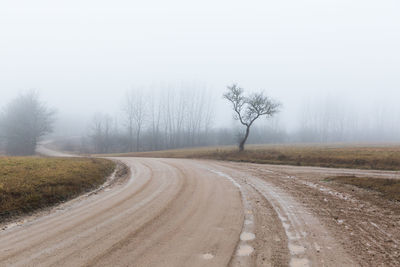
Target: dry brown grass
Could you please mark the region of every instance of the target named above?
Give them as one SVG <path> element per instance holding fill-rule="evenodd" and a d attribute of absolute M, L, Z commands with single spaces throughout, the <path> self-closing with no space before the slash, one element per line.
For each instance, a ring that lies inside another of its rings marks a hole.
<path fill-rule="evenodd" d="M 400 146 L 387 146 L 339 145 L 326 146 L 318 145 L 266 145 L 262 146 L 248 146 L 244 152 L 239 153 L 235 147 L 214 147 L 148 152 L 121 154 L 115 154 L 114 156 L 154 157 L 189 158 L 213 159 L 242 162 L 248 162 L 266 164 L 280 164 L 302 166 L 313 166 L 343 168 L 354 168 L 384 170 L 400 170 Z"/>
<path fill-rule="evenodd" d="M 337 177 L 332 177 L 325 180 L 329 181 L 333 181 L 338 182 L 343 184 L 347 184 L 359 187 L 364 189 L 371 190 L 381 193 L 383 197 L 387 198 L 387 199 L 396 201 L 400 201 L 400 179 L 394 179 L 372 178 L 366 177 L 344 176 L 339 176 Z"/>
<path fill-rule="evenodd" d="M 70 199 L 82 193 L 93 189 L 103 183 L 107 177 L 112 173 L 115 167 L 115 163 L 111 161 L 103 159 L 73 158 L 49 158 L 27 157 L 0 157 L 0 221 L 12 216 L 33 211 L 44 207 Z"/>

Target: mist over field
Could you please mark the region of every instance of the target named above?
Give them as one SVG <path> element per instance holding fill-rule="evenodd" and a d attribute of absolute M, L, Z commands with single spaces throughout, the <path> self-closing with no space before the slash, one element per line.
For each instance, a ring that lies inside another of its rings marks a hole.
<path fill-rule="evenodd" d="M 133 266 L 146 267 L 205 266 L 209 267 L 292 266 L 400 266 L 400 0 L 147 0 L 143 1 L 121 0 L 0 0 L 0 266 Z"/>
<path fill-rule="evenodd" d="M 400 64 L 400 19 L 397 12 L 400 7 L 399 1 L 337 1 L 292 0 L 268 2 L 262 1 L 204 1 L 195 3 L 184 1 L 148 1 L 141 3 L 126 1 L 74 1 L 62 2 L 42 1 L 1 1 L 0 10 L 0 107 L 4 108 L 14 97 L 35 88 L 43 102 L 57 110 L 53 136 L 74 137 L 86 137 L 92 135 L 94 117 L 105 116 L 112 120 L 113 131 L 122 134 L 127 132 L 126 118 L 123 107 L 127 92 L 134 91 L 143 96 L 145 109 L 141 134 L 147 135 L 153 123 L 150 107 L 158 108 L 159 127 L 165 128 L 169 117 L 182 122 L 181 129 L 164 129 L 156 139 L 166 139 L 169 132 L 188 132 L 194 117 L 207 117 L 207 125 L 198 126 L 198 131 L 212 133 L 201 142 L 183 143 L 178 146 L 233 144 L 237 142 L 236 135 L 242 130 L 237 121 L 233 120 L 231 106 L 221 97 L 227 86 L 236 83 L 247 92 L 261 91 L 282 104 L 280 112 L 270 119 L 257 120 L 250 134 L 249 143 L 313 142 L 317 143 L 340 142 L 400 142 L 400 79 L 398 75 Z M 167 106 L 178 108 L 180 103 L 186 107 L 173 113 Z M 140 150 L 150 149 L 145 145 Z"/>

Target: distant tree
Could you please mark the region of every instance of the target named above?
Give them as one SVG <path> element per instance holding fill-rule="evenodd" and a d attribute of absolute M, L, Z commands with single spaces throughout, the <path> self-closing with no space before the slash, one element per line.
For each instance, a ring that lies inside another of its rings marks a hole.
<path fill-rule="evenodd" d="M 122 110 L 125 116 L 129 142 L 129 151 L 132 152 L 133 148 L 134 139 L 136 139 L 136 151 L 140 151 L 140 139 L 141 135 L 146 119 L 147 104 L 145 99 L 141 91 L 137 90 L 132 90 L 127 92 L 123 102 Z"/>
<path fill-rule="evenodd" d="M 134 94 L 131 93 L 133 92 L 126 92 L 126 94 L 123 101 L 122 110 L 124 114 L 126 122 L 126 125 L 128 137 L 128 151 L 131 152 L 133 151 L 134 141 L 134 133 L 135 115 Z"/>
<path fill-rule="evenodd" d="M 151 150 L 155 150 L 160 149 L 161 139 L 160 129 L 161 125 L 161 112 L 162 112 L 160 103 L 161 99 L 154 97 L 149 97 L 149 109 L 148 107 L 149 112 L 150 138 L 150 143 L 149 147 Z M 156 93 L 152 91 L 151 95 L 156 95 Z"/>
<path fill-rule="evenodd" d="M 90 136 L 91 140 L 93 144 L 95 153 L 106 153 L 110 152 L 110 149 L 112 145 L 113 134 L 112 131 L 113 120 L 111 116 L 106 114 L 96 113 L 92 119 L 90 131 L 91 131 Z"/>
<path fill-rule="evenodd" d="M 248 96 L 243 95 L 244 90 L 235 84 L 231 86 L 227 86 L 228 91 L 222 96 L 226 99 L 231 103 L 235 114 L 234 116 L 235 120 L 239 120 L 241 124 L 246 127 L 245 135 L 240 138 L 239 145 L 239 151 L 243 151 L 244 147 L 249 135 L 251 127 L 256 120 L 262 116 L 271 117 L 279 111 L 280 104 L 274 101 L 268 97 L 264 96 L 263 92 L 257 93 L 252 94 Z"/>
<path fill-rule="evenodd" d="M 1 114 L 0 121 L 2 131 L 2 135 L 5 145 L 6 153 L 12 155 L 31 155 L 35 154 L 36 147 L 40 137 L 52 132 L 54 120 L 55 111 L 47 107 L 39 98 L 39 94 L 35 91 L 31 91 L 20 95 L 9 103 Z"/>

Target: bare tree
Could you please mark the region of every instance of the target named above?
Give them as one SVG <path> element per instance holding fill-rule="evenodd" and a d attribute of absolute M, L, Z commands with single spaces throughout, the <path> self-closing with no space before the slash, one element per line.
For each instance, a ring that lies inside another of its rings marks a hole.
<path fill-rule="evenodd" d="M 90 134 L 91 141 L 92 141 L 95 153 L 106 153 L 110 152 L 110 149 L 112 144 L 113 134 L 112 130 L 113 124 L 113 120 L 111 116 L 106 114 L 98 113 L 94 115 L 91 123 L 90 128 L 91 133 Z"/>
<path fill-rule="evenodd" d="M 54 120 L 55 111 L 49 108 L 39 100 L 39 94 L 33 90 L 19 96 L 10 102 L 1 115 L 0 121 L 7 154 L 16 155 L 31 155 L 35 153 L 36 147 L 40 137 L 52 132 Z"/>
<path fill-rule="evenodd" d="M 128 151 L 131 152 L 133 151 L 133 147 L 134 123 L 134 116 L 135 118 L 134 111 L 135 113 L 134 107 L 134 103 L 133 94 L 130 92 L 126 92 L 123 105 L 122 104 L 122 109 L 124 113 L 126 122 L 126 125 L 128 137 Z"/>
<path fill-rule="evenodd" d="M 161 113 L 161 109 L 160 100 L 155 97 L 154 98 L 155 93 L 153 91 L 152 93 L 153 96 L 149 98 L 149 108 L 148 108 L 150 116 L 150 131 L 151 135 L 150 142 L 151 140 L 150 146 L 149 146 L 151 150 L 155 150 L 159 148 L 160 142 L 160 129 Z"/>
<path fill-rule="evenodd" d="M 127 92 L 125 98 L 123 108 L 126 118 L 128 134 L 129 142 L 129 148 L 130 152 L 133 151 L 133 146 L 134 134 L 136 141 L 136 151 L 140 151 L 140 142 L 141 132 L 142 132 L 146 117 L 146 103 L 144 98 L 142 92 L 136 90 L 132 90 Z"/>
<path fill-rule="evenodd" d="M 257 119 L 263 116 L 270 117 L 277 113 L 280 106 L 280 104 L 274 101 L 268 97 L 264 96 L 263 92 L 251 94 L 250 96 L 243 96 L 243 89 L 239 87 L 235 84 L 227 87 L 228 91 L 222 96 L 226 99 L 231 103 L 235 114 L 234 119 L 240 121 L 240 123 L 246 127 L 246 131 L 244 135 L 241 139 L 239 143 L 239 151 L 243 151 L 250 132 L 250 128 Z"/>

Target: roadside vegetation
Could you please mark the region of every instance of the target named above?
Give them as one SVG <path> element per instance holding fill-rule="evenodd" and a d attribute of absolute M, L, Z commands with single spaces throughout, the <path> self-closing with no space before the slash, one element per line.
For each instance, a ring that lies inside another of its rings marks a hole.
<path fill-rule="evenodd" d="M 34 90 L 21 94 L 10 102 L 0 113 L 0 151 L 3 142 L 4 149 L 7 155 L 18 156 L 23 156 L 34 155 L 38 143 L 41 137 L 52 132 L 55 119 L 55 110 L 50 108 L 40 100 L 40 97 L 37 91 Z"/>
<path fill-rule="evenodd" d="M 250 146 L 244 151 L 240 152 L 234 147 L 221 147 L 217 148 L 213 147 L 150 152 L 114 154 L 116 156 L 156 157 L 185 158 L 213 159 L 240 162 L 247 162 L 265 164 L 276 164 L 285 165 L 308 166 L 343 168 L 352 168 L 382 170 L 400 170 L 400 146 L 339 146 L 305 145 L 264 145 L 262 146 Z"/>
<path fill-rule="evenodd" d="M 325 180 L 328 181 L 332 181 L 344 184 L 352 185 L 361 188 L 374 191 L 381 193 L 384 198 L 395 201 L 400 201 L 400 179 L 394 179 L 374 178 L 366 177 L 344 176 L 339 176 L 337 177 L 331 177 Z"/>
<path fill-rule="evenodd" d="M 49 158 L 27 157 L 0 157 L 0 222 L 14 215 L 19 215 L 62 202 L 77 196 L 80 194 L 91 190 L 102 184 L 106 179 L 115 170 L 115 163 L 111 161 L 103 159 L 73 158 Z"/>

